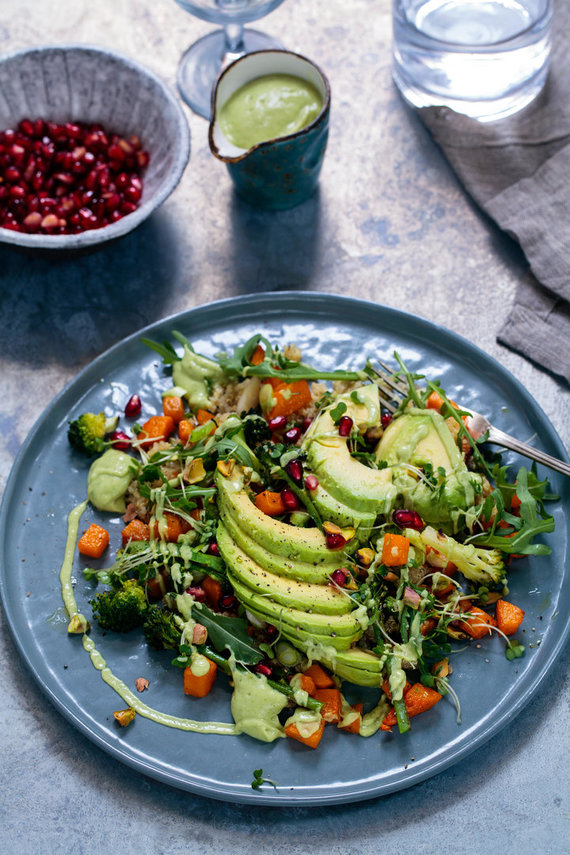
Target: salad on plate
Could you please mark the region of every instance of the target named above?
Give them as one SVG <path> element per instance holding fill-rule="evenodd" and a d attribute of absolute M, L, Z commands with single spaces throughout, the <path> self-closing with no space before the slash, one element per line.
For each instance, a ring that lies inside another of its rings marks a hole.
<path fill-rule="evenodd" d="M 451 401 L 437 382 L 409 372 L 396 353 L 396 375 L 410 390 L 393 413 L 383 408 L 371 363 L 358 370 L 323 371 L 305 363 L 295 343 L 282 348 L 258 333 L 232 351 L 212 358 L 197 353 L 187 338 L 174 331 L 175 344 L 144 341 L 164 358 L 164 388 L 156 390 L 156 412 L 144 412 L 135 389 L 126 402 L 121 425 L 117 413 L 84 413 L 68 425 L 72 453 L 91 456 L 86 501 L 72 511 L 61 580 L 70 633 L 79 635 L 95 666 L 128 706 L 114 713 L 119 724 L 129 725 L 138 714 L 172 727 L 208 733 L 245 734 L 265 742 L 287 737 L 316 749 L 328 725 L 365 738 L 381 732 L 408 732 L 416 715 L 429 713 L 441 701 L 454 704 L 460 720 L 460 699 L 453 687 L 453 663 L 465 646 L 499 634 L 508 660 L 525 655 L 517 634 L 525 613 L 509 595 L 508 574 L 516 571 L 516 557 L 548 554 L 549 548 L 539 537 L 555 527 L 543 504 L 549 498 L 548 483 L 523 466 L 514 475 L 469 434 L 461 405 Z M 107 667 L 89 632 L 92 620 L 109 633 L 141 632 L 151 649 L 171 651 L 173 666 L 181 668 L 181 692 L 202 700 L 203 720 L 175 717 L 142 701 L 149 682 L 141 678 L 134 691 Z M 77 541 L 86 579 L 93 581 L 92 615 L 85 615 L 76 603 L 71 575 L 81 516 L 89 501 L 103 518 L 86 529 Z M 231 682 L 231 722 L 208 722 L 207 697 L 218 679 Z M 120 544 L 112 544 L 103 517 L 107 513 L 124 518 Z M 365 702 L 353 700 L 361 686 Z"/>

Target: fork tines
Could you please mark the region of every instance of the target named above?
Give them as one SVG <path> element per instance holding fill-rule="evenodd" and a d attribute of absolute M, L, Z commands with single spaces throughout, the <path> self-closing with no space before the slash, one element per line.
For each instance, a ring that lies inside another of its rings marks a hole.
<path fill-rule="evenodd" d="M 380 404 L 393 413 L 396 411 L 399 397 L 405 397 L 408 392 L 407 385 L 395 378 L 394 373 L 390 367 L 379 359 L 375 361 L 382 367 L 380 369 L 374 365 L 370 364 L 371 368 L 378 378 L 377 383 L 379 390 Z"/>

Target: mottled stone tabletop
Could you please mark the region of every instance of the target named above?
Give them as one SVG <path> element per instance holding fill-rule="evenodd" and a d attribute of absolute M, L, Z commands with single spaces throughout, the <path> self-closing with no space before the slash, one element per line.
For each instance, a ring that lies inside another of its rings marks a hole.
<path fill-rule="evenodd" d="M 492 355 L 523 381 L 569 447 L 568 388 L 494 340 L 527 265 L 521 251 L 471 203 L 417 117 L 403 105 L 391 81 L 390 0 L 287 0 L 256 26 L 280 38 L 284 45 L 314 59 L 329 74 L 332 90 L 331 133 L 318 195 L 292 211 L 269 215 L 258 212 L 235 198 L 226 169 L 209 154 L 206 121 L 186 110 L 192 136 L 191 160 L 175 193 L 149 221 L 119 243 L 75 259 L 33 257 L 0 245 L 0 425 L 0 486 L 4 486 L 15 454 L 40 412 L 69 380 L 100 352 L 142 326 L 167 315 L 221 298 L 261 291 L 298 289 L 351 295 L 413 312 L 454 330 Z M 503 855 L 557 852 L 568 837 L 567 764 L 567 657 L 555 666 L 549 682 L 510 726 L 458 765 L 409 790 L 358 805 L 309 808 L 245 808 L 205 799 L 148 779 L 110 758 L 69 725 L 35 686 L 3 623 L 0 628 L 0 725 L 2 734 L 0 852 L 35 853 L 234 853 L 317 853 L 371 855 L 377 851 L 434 853 L 502 851 Z M 102 45 L 143 61 L 175 88 L 177 62 L 185 47 L 212 27 L 184 12 L 173 0 L 5 0 L 0 6 L 0 54 L 33 45 L 78 42 Z"/>

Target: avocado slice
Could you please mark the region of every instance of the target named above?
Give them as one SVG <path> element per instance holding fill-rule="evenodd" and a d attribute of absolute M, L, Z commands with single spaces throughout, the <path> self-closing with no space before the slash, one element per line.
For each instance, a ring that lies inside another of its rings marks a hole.
<path fill-rule="evenodd" d="M 368 539 L 371 530 L 376 518 L 376 513 L 368 511 L 359 511 L 337 500 L 319 484 L 318 488 L 311 493 L 312 500 L 323 520 L 332 522 L 341 527 L 353 527 L 357 530 L 355 536 L 360 544 Z"/>
<path fill-rule="evenodd" d="M 307 432 L 302 447 L 306 454 L 309 466 L 318 478 L 320 485 L 337 501 L 357 511 L 376 515 L 390 513 L 398 492 L 392 487 L 392 471 L 388 468 L 372 469 L 351 456 L 347 437 L 340 436 L 338 428 L 330 414 L 332 407 L 328 407 L 317 416 Z M 373 383 L 358 388 L 352 392 L 340 395 L 335 399 L 334 406 L 343 403 L 346 407 L 345 415 L 351 418 L 354 424 L 361 432 L 380 423 L 380 407 L 377 387 Z"/>
<path fill-rule="evenodd" d="M 443 416 L 435 410 L 412 408 L 392 421 L 386 430 L 376 449 L 376 459 L 384 461 L 392 467 L 394 485 L 404 506 L 417 511 L 425 522 L 436 523 L 440 528 L 452 532 L 463 526 L 466 514 L 478 501 L 482 488 L 483 480 L 481 475 L 469 471 Z M 434 487 L 405 467 L 406 462 L 422 470 L 429 463 L 438 482 Z"/>
<path fill-rule="evenodd" d="M 272 600 L 288 607 L 310 610 L 326 615 L 345 614 L 353 609 L 351 598 L 329 584 L 312 584 L 282 577 L 269 572 L 249 557 L 233 540 L 224 525 L 220 524 L 217 530 L 217 541 L 222 557 L 231 569 L 232 574 L 255 593 L 270 595 Z"/>
<path fill-rule="evenodd" d="M 331 573 L 343 564 L 344 558 L 342 551 L 334 552 L 336 561 L 317 565 L 298 560 L 292 560 L 268 551 L 242 529 L 222 505 L 220 509 L 221 520 L 235 543 L 251 558 L 264 569 L 281 576 L 304 582 L 316 584 L 327 584 Z"/>
<path fill-rule="evenodd" d="M 436 471 L 441 466 L 446 472 L 454 471 L 458 468 L 466 468 L 463 458 L 442 415 L 437 410 L 413 408 L 393 420 L 386 429 L 376 449 L 375 456 L 378 461 L 384 461 L 391 465 L 402 463 L 410 463 L 421 468 L 428 461 Z"/>
<path fill-rule="evenodd" d="M 219 507 L 224 514 L 233 518 L 236 523 L 247 535 L 273 554 L 282 556 L 291 561 L 299 560 L 315 565 L 325 564 L 339 566 L 338 553 L 328 548 L 324 534 L 318 528 L 302 528 L 290 525 L 265 514 L 256 507 L 243 487 L 243 476 L 239 467 L 235 467 L 231 478 L 226 478 L 217 472 L 215 478 L 218 494 Z M 358 544 L 354 539 L 347 543 L 345 551 L 357 548 Z"/>
<path fill-rule="evenodd" d="M 309 634 L 309 639 L 311 634 L 326 637 L 358 638 L 362 635 L 363 627 L 353 612 L 340 615 L 327 615 L 311 611 L 304 611 L 299 608 L 286 607 L 265 596 L 256 593 L 242 583 L 233 573 L 230 566 L 228 576 L 239 600 L 248 608 L 263 616 L 264 621 L 270 619 L 276 626 L 286 628 L 303 631 Z"/>

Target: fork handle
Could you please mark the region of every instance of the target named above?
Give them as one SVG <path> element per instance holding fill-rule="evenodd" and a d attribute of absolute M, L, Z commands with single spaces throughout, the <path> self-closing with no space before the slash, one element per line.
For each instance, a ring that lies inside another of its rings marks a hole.
<path fill-rule="evenodd" d="M 494 427 L 491 427 L 488 432 L 487 442 L 500 445 L 504 447 L 519 453 L 563 474 L 570 476 L 570 465 L 527 444 L 517 439 Z"/>

